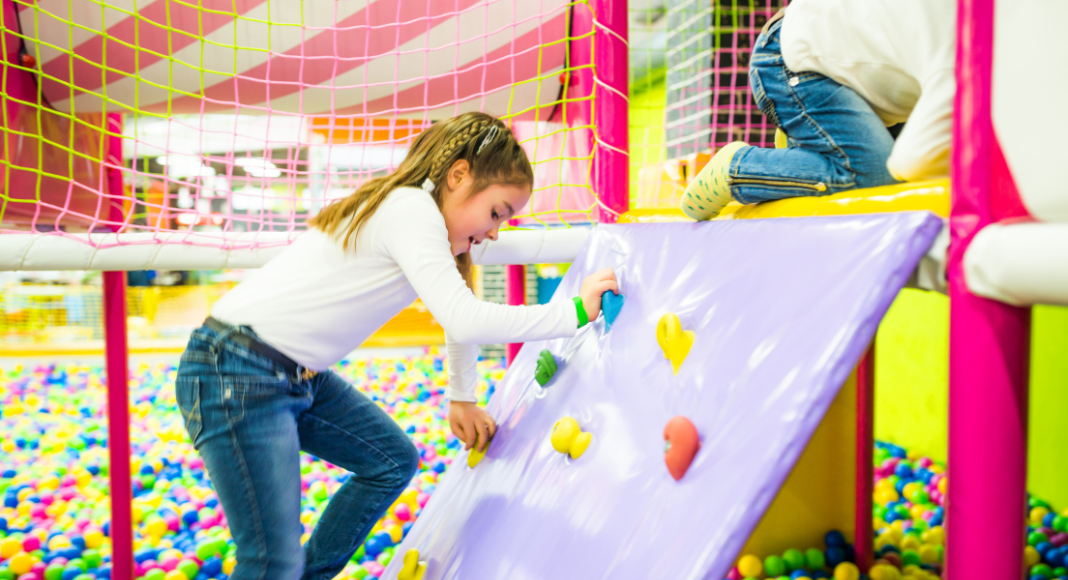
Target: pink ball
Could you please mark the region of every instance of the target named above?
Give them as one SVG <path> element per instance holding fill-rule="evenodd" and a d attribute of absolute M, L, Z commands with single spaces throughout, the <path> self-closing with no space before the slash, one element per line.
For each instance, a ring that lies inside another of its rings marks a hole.
<path fill-rule="evenodd" d="M 26 536 L 22 541 L 23 549 L 27 552 L 31 552 L 40 549 L 41 545 L 41 541 L 39 537 L 35 536 Z"/>
<path fill-rule="evenodd" d="M 930 458 L 925 457 L 918 460 L 917 466 L 923 468 L 927 468 L 931 466 L 932 462 Z"/>
<path fill-rule="evenodd" d="M 36 574 L 39 578 L 43 578 L 44 571 L 46 570 L 47 564 L 40 562 L 35 562 L 31 568 L 31 573 Z"/>
<path fill-rule="evenodd" d="M 381 576 L 385 569 L 382 565 L 377 562 L 372 560 L 363 564 L 364 568 L 367 570 L 370 575 L 377 577 Z"/>
<path fill-rule="evenodd" d="M 40 503 L 46 506 L 50 505 L 54 502 L 55 496 L 50 492 L 46 491 L 39 494 Z"/>
<path fill-rule="evenodd" d="M 196 457 L 189 462 L 189 468 L 192 470 L 198 470 L 202 468 L 204 464 L 202 458 Z"/>
<path fill-rule="evenodd" d="M 738 567 L 733 567 L 730 571 L 727 576 L 728 580 L 743 580 L 743 576 L 737 568 Z"/>
<path fill-rule="evenodd" d="M 61 480 L 61 487 L 71 487 L 76 485 L 76 478 L 71 475 L 65 475 Z"/>
<path fill-rule="evenodd" d="M 152 569 L 160 568 L 159 564 L 154 560 L 149 559 L 141 563 L 141 567 L 145 574 Z"/>
<path fill-rule="evenodd" d="M 180 520 L 177 516 L 173 515 L 169 515 L 164 518 L 165 523 L 166 523 L 169 530 L 176 532 L 180 530 Z"/>
<path fill-rule="evenodd" d="M 425 506 L 428 501 L 430 497 L 429 494 L 423 493 L 425 492 L 420 492 L 417 497 L 417 503 L 421 508 Z"/>
<path fill-rule="evenodd" d="M 1062 533 L 1058 533 L 1051 537 L 1050 538 L 1050 543 L 1057 547 L 1061 546 L 1068 542 L 1068 534 Z"/>
<path fill-rule="evenodd" d="M 36 519 L 40 519 L 46 517 L 46 509 L 44 505 L 38 504 L 34 504 L 30 510 L 30 514 L 31 518 Z"/>
<path fill-rule="evenodd" d="M 73 525 L 80 531 L 84 530 L 84 529 L 90 525 L 90 519 L 80 518 L 75 520 Z"/>
<path fill-rule="evenodd" d="M 77 494 L 76 488 L 71 487 L 67 487 L 58 492 L 58 497 L 64 501 L 68 501 L 74 498 Z"/>
<path fill-rule="evenodd" d="M 412 516 L 410 507 L 404 503 L 400 503 L 394 510 L 394 516 L 400 521 L 405 522 L 411 520 L 411 516 Z"/>
<path fill-rule="evenodd" d="M 180 562 L 177 558 L 167 557 L 160 561 L 158 567 L 168 572 L 175 569 Z"/>
<path fill-rule="evenodd" d="M 40 580 L 38 576 L 32 572 L 28 572 L 18 577 L 18 580 Z"/>

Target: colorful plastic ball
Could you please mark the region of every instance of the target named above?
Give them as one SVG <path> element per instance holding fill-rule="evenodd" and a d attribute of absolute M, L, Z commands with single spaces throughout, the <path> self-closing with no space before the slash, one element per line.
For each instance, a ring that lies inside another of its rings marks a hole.
<path fill-rule="evenodd" d="M 787 572 L 787 566 L 781 557 L 774 555 L 770 555 L 764 561 L 764 568 L 768 576 L 772 577 L 781 576 Z"/>
<path fill-rule="evenodd" d="M 827 548 L 836 547 L 841 547 L 846 545 L 846 541 L 843 534 L 837 530 L 832 530 L 827 533 L 824 538 L 825 544 Z"/>
<path fill-rule="evenodd" d="M 200 566 L 195 562 L 191 560 L 183 560 L 178 565 L 176 569 L 183 573 L 188 580 L 193 580 L 200 571 Z"/>
<path fill-rule="evenodd" d="M 17 577 L 30 571 L 34 562 L 32 557 L 28 554 L 24 552 L 20 552 L 12 556 L 8 561 L 8 567 Z"/>
<path fill-rule="evenodd" d="M 815 548 L 811 548 L 805 551 L 805 556 L 806 568 L 810 570 L 823 569 L 826 563 L 823 552 Z"/>
<path fill-rule="evenodd" d="M 758 557 L 751 555 L 744 555 L 739 561 L 737 567 L 742 576 L 746 578 L 758 578 L 764 573 L 764 566 Z"/>
<path fill-rule="evenodd" d="M 860 572 L 856 565 L 850 562 L 842 562 L 835 567 L 833 579 L 836 580 L 859 580 L 860 576 Z"/>
<path fill-rule="evenodd" d="M 223 574 L 230 575 L 233 571 L 236 565 L 236 558 L 232 557 L 227 557 L 223 562 Z"/>
<path fill-rule="evenodd" d="M 1031 576 L 1039 576 L 1045 578 L 1053 578 L 1054 576 L 1053 569 L 1049 566 L 1045 564 L 1038 564 L 1031 567 L 1030 572 Z M 1034 508 L 1037 509 L 1042 509 L 1040 508 Z"/>
<path fill-rule="evenodd" d="M 64 566 L 61 564 L 50 564 L 46 569 L 44 575 L 44 580 L 61 580 L 64 569 Z"/>
<path fill-rule="evenodd" d="M 799 549 L 788 549 L 783 555 L 783 560 L 787 566 L 788 570 L 792 572 L 799 569 L 803 569 L 806 563 L 804 554 Z"/>

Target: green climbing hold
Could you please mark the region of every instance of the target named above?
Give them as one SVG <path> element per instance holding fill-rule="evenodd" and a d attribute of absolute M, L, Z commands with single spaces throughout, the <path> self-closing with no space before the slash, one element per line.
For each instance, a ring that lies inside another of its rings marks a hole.
<path fill-rule="evenodd" d="M 543 387 L 552 379 L 557 370 L 557 365 L 552 354 L 548 349 L 544 349 L 539 354 L 535 371 L 535 377 L 538 383 Z"/>

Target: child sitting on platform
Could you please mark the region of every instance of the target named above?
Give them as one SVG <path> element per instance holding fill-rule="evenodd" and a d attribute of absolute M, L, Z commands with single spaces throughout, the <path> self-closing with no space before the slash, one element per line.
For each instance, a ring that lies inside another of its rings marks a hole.
<path fill-rule="evenodd" d="M 788 149 L 769 149 L 736 142 L 723 146 L 687 187 L 682 203 L 683 213 L 696 220 L 712 219 L 732 198 L 744 204 L 802 196 L 820 196 L 851 189 L 871 187 L 948 175 L 949 154 L 955 91 L 956 0 L 796 0 L 767 23 L 753 48 L 748 79 L 755 101 L 767 119 L 786 134 Z"/>

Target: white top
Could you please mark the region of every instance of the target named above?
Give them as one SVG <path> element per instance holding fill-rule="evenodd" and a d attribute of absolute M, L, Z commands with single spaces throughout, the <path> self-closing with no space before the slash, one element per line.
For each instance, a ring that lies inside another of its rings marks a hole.
<path fill-rule="evenodd" d="M 956 48 L 956 0 L 794 0 L 786 10 L 780 36 L 782 54 L 787 67 L 794 72 L 819 72 L 854 90 L 867 101 L 888 126 L 907 121 L 893 148 L 887 167 L 895 178 L 908 181 L 948 175 L 954 97 L 956 90 L 954 71 Z"/>
<path fill-rule="evenodd" d="M 449 385 L 445 395 L 456 401 L 475 401 L 477 343 L 519 342 L 575 335 L 578 322 L 575 305 L 569 299 L 538 306 L 509 306 L 480 301 L 466 285 L 456 266 L 442 214 L 429 194 L 417 188 L 400 188 L 391 193 L 359 231 L 354 251 L 318 230 L 309 230 L 254 274 L 220 299 L 214 306 L 210 315 L 230 325 L 249 325 L 263 341 L 313 371 L 327 369 L 365 341 L 376 330 L 419 297 L 446 332 Z"/>

